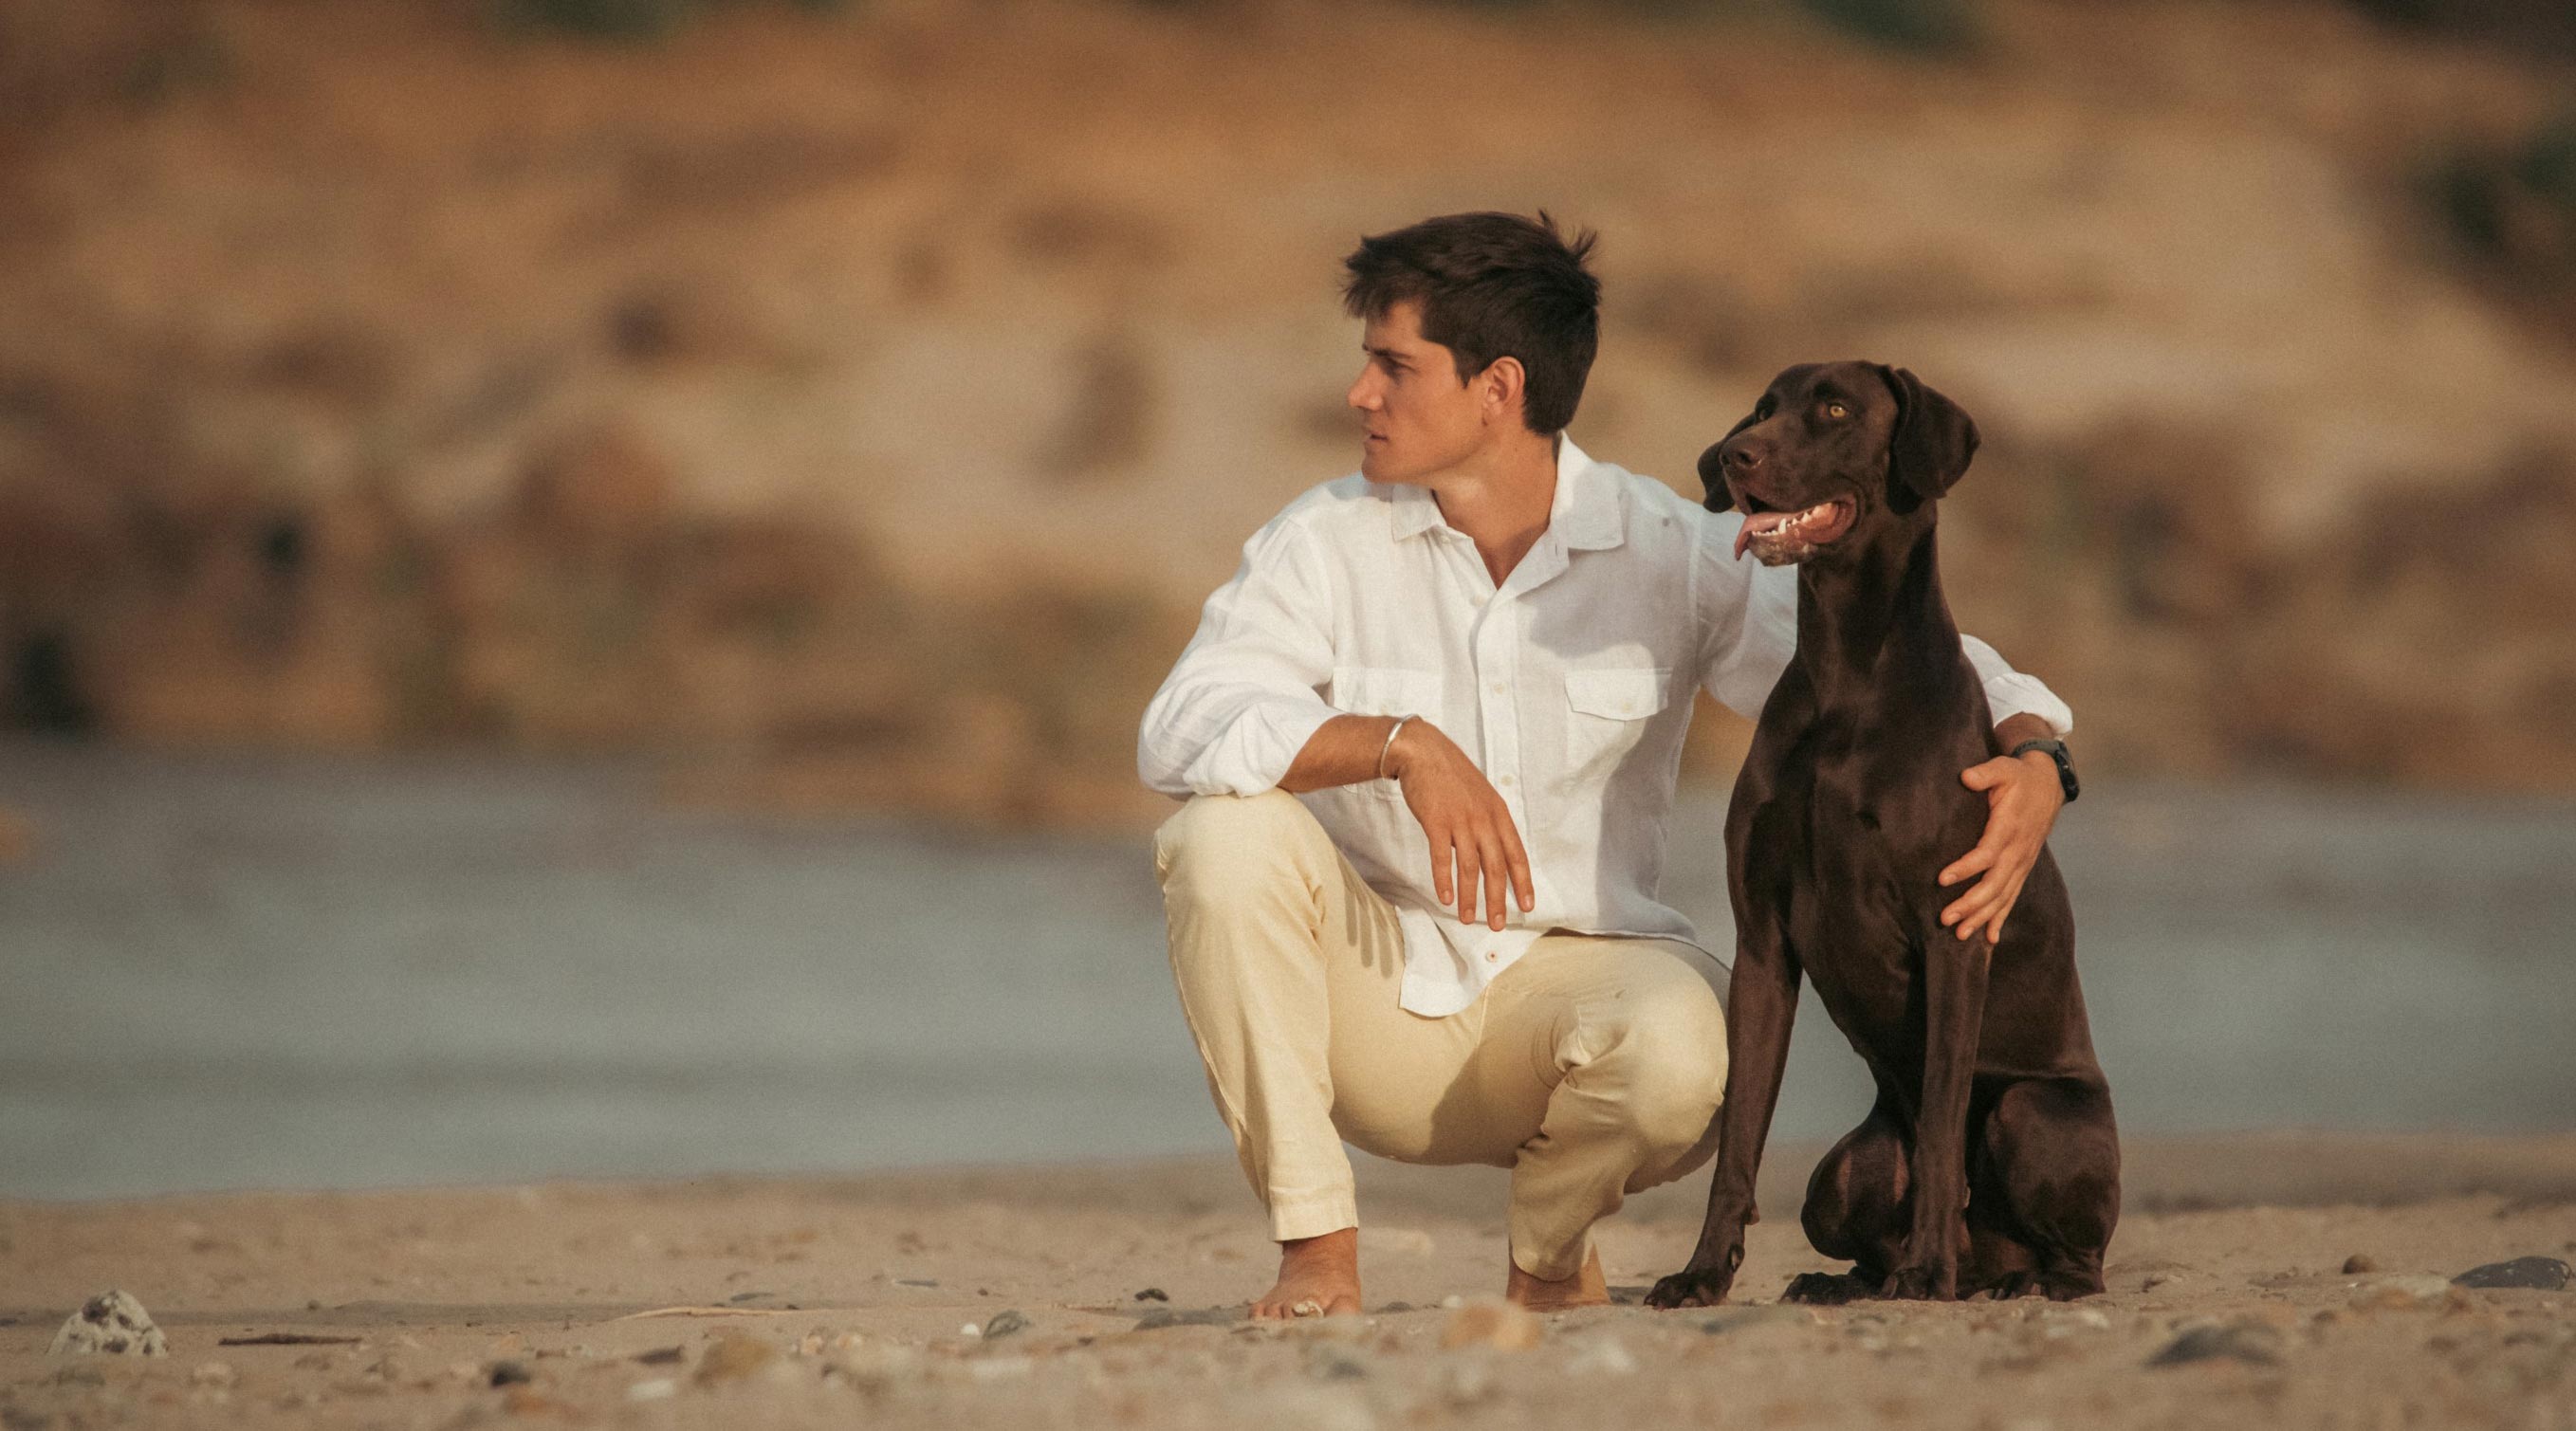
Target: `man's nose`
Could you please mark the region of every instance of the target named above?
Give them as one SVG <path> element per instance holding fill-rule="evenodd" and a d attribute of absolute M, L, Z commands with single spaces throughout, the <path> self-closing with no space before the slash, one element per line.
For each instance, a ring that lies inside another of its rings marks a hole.
<path fill-rule="evenodd" d="M 1354 382 L 1346 393 L 1346 400 L 1349 406 L 1364 412 L 1375 412 L 1380 404 L 1380 398 L 1370 374 L 1364 371 Z"/>

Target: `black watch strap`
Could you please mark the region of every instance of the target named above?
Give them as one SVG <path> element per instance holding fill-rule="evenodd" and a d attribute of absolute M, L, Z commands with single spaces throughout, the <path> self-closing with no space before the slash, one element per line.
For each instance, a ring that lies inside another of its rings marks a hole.
<path fill-rule="evenodd" d="M 2080 785 L 2064 743 L 2054 738 L 2033 738 L 2019 743 L 2008 754 L 2015 759 L 2030 751 L 2037 750 L 2048 754 L 2057 767 L 2065 802 L 2071 804 L 2079 797 Z"/>

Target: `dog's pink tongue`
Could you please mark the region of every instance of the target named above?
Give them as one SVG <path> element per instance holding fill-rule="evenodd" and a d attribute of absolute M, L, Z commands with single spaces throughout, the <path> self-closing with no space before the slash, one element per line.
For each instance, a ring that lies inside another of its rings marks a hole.
<path fill-rule="evenodd" d="M 1742 559 L 1753 536 L 1770 533 L 1785 525 L 1794 514 L 1782 512 L 1766 512 L 1746 518 L 1735 540 L 1733 554 L 1736 559 Z"/>

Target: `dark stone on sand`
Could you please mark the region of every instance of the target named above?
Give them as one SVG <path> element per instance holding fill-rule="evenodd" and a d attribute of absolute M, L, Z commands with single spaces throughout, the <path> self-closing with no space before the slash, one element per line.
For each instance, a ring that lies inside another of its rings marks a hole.
<path fill-rule="evenodd" d="M 1378 1314 L 1391 1314 L 1409 1312 L 1416 1310 L 1413 1304 L 1400 1300 L 1387 1302 L 1376 1310 Z"/>
<path fill-rule="evenodd" d="M 533 1379 L 532 1371 L 523 1363 L 512 1359 L 494 1362 L 489 1371 L 488 1385 L 495 1387 L 532 1383 Z"/>
<path fill-rule="evenodd" d="M 988 1341 L 1029 1329 L 1029 1319 L 1017 1309 L 1006 1309 L 995 1314 L 985 1325 L 982 1332 L 982 1338 Z"/>
<path fill-rule="evenodd" d="M 1160 1309 L 1146 1314 L 1138 1323 L 1137 1330 L 1155 1330 L 1179 1326 L 1230 1325 L 1245 1318 L 1244 1308 L 1212 1307 L 1192 1310 Z"/>
<path fill-rule="evenodd" d="M 2378 1269 L 2375 1260 L 2365 1254 L 2356 1253 L 2346 1259 L 2341 1271 L 2346 1275 L 2356 1275 L 2374 1272 Z"/>
<path fill-rule="evenodd" d="M 1169 1295 L 1165 1290 L 1158 1287 L 1148 1287 L 1134 1293 L 1134 1300 L 1141 1301 L 1169 1302 Z"/>
<path fill-rule="evenodd" d="M 685 1354 L 682 1347 L 676 1345 L 668 1347 L 653 1349 L 635 1355 L 632 1360 L 640 1364 L 653 1366 L 678 1364 L 683 1360 Z"/>
<path fill-rule="evenodd" d="M 1731 1306 L 1716 1308 L 1700 1322 L 1700 1330 L 1707 1335 L 1722 1335 L 1757 1327 L 1777 1325 L 1814 1325 L 1815 1317 L 1792 1307 L 1772 1304 Z"/>
<path fill-rule="evenodd" d="M 2216 1359 L 2230 1359 L 2254 1365 L 2276 1365 L 2281 1361 L 2282 1338 L 2276 1330 L 2262 1323 L 2242 1321 L 2224 1325 L 2195 1327 L 2180 1334 L 2145 1364 L 2150 1367 L 2168 1367 Z"/>
<path fill-rule="evenodd" d="M 2571 1269 L 2568 1263 L 2560 1259 L 2542 1256 L 2526 1256 L 2507 1261 L 2482 1265 L 2452 1278 L 2454 1285 L 2477 1289 L 2505 1289 L 2564 1290 L 2570 1285 Z"/>

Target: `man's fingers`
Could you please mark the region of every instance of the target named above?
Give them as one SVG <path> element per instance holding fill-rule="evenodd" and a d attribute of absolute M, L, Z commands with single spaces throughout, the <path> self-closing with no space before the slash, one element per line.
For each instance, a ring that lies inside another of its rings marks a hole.
<path fill-rule="evenodd" d="M 1992 868 L 1999 857 L 2000 847 L 1994 844 L 1982 843 L 1969 853 L 1942 870 L 1937 878 L 1938 884 L 1944 887 L 1952 885 L 1972 875 Z"/>
<path fill-rule="evenodd" d="M 2012 773 L 2010 760 L 1998 758 L 1969 767 L 1962 772 L 1962 781 L 1968 788 L 1983 791 L 2001 784 Z"/>
<path fill-rule="evenodd" d="M 1431 865 L 1437 902 L 1444 907 L 1452 901 L 1450 842 L 1440 831 L 1428 832 Z"/>
<path fill-rule="evenodd" d="M 1942 912 L 1942 921 L 1966 931 L 1991 909 L 2009 881 L 1999 874 L 1988 874 L 1967 890 Z"/>
<path fill-rule="evenodd" d="M 1481 848 L 1485 881 L 1485 922 L 1495 930 L 1501 930 L 1506 916 L 1511 893 L 1510 885 L 1515 876 L 1499 833 L 1488 831 L 1485 836 Z"/>
<path fill-rule="evenodd" d="M 1506 817 L 1501 824 L 1501 835 L 1512 888 L 1516 894 L 1522 912 L 1526 913 L 1534 910 L 1534 882 L 1526 852 L 1514 826 Z"/>
<path fill-rule="evenodd" d="M 1459 915 L 1462 922 L 1474 922 L 1474 911 L 1482 871 L 1477 847 L 1471 839 L 1462 836 L 1456 843 L 1458 870 L 1458 886 L 1457 895 Z"/>

